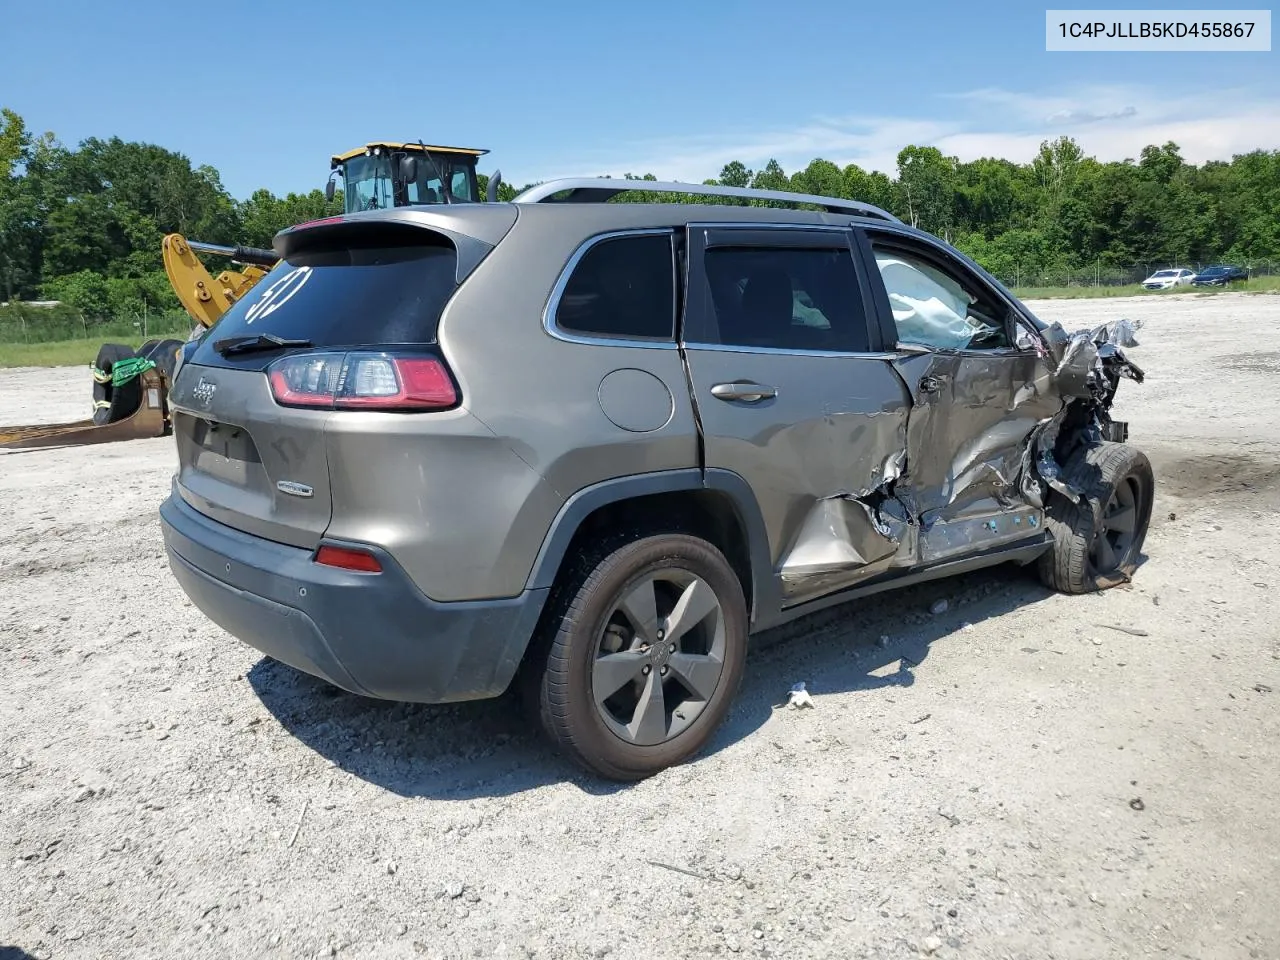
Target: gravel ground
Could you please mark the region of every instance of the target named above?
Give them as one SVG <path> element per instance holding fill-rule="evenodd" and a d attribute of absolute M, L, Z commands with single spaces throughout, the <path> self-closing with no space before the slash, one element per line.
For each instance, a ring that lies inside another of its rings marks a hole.
<path fill-rule="evenodd" d="M 262 658 L 220 632 L 184 601 L 164 562 L 156 512 L 175 460 L 169 439 L 0 456 L 0 905 L 0 957 L 618 957 L 772 956 L 776 957 L 1269 958 L 1280 956 L 1280 716 L 1280 623 L 1274 595 L 1280 580 L 1280 351 L 1280 296 L 1215 295 L 1032 304 L 1072 328 L 1120 316 L 1146 320 L 1132 357 L 1149 371 L 1146 385 L 1122 384 L 1117 410 L 1156 465 L 1158 496 L 1146 561 L 1130 588 L 1079 598 L 1049 594 L 1022 571 L 1002 569 L 881 596 L 791 626 L 755 653 L 734 711 L 706 757 L 624 789 L 583 778 L 540 743 L 506 700 L 446 707 L 385 704 L 347 695 Z M 53 422 L 85 415 L 90 386 L 85 371 L 0 372 L 0 423 L 34 419 L 28 391 L 44 387 L 40 413 Z M 814 709 L 778 708 L 798 679 L 814 693 Z"/>

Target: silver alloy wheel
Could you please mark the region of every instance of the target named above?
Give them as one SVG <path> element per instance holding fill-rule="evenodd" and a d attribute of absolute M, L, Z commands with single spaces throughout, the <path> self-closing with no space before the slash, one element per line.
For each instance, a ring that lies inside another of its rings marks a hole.
<path fill-rule="evenodd" d="M 1126 477 L 1118 486 L 1104 509 L 1102 516 L 1089 552 L 1089 559 L 1098 574 L 1108 574 L 1118 569 L 1127 561 L 1136 539 L 1139 497 L 1138 480 L 1133 477 Z"/>
<path fill-rule="evenodd" d="M 614 607 L 597 642 L 591 677 L 594 702 L 602 719 L 613 733 L 630 744 L 653 746 L 677 737 L 697 719 L 717 689 L 724 671 L 725 619 L 714 590 L 701 578 L 687 570 L 672 568 L 649 573 L 628 585 Z"/>

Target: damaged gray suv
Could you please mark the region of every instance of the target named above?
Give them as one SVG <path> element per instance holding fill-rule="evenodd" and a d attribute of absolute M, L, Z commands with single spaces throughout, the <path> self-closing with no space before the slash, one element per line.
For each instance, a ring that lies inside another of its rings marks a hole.
<path fill-rule="evenodd" d="M 536 186 L 513 201 L 364 212 L 298 225 L 275 238 L 281 262 L 209 331 L 188 345 L 170 400 L 180 465 L 161 513 L 171 569 L 192 602 L 229 633 L 274 658 L 361 696 L 442 703 L 524 690 L 547 734 L 587 768 L 611 779 L 639 779 L 696 754 L 724 719 L 743 673 L 749 634 L 851 598 L 997 563 L 1035 564 L 1048 586 L 1076 594 L 1128 581 L 1137 566 L 1152 507 L 1153 470 L 1109 412 L 1120 379 L 1143 379 L 1122 350 L 1133 338 L 1126 321 L 1073 335 L 1041 321 L 988 274 L 953 248 L 869 205 L 830 198 L 679 184 L 577 179 Z M 607 202 L 623 190 L 653 191 L 652 203 Z"/>

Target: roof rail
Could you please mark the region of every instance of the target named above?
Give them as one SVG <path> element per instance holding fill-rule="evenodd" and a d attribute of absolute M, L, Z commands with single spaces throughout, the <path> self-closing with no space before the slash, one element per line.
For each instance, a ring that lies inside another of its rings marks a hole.
<path fill-rule="evenodd" d="M 527 189 L 513 199 L 517 203 L 558 203 L 571 202 L 602 203 L 624 192 L 671 193 L 815 205 L 830 213 L 869 217 L 900 223 L 898 218 L 879 207 L 859 201 L 783 191 L 702 184 L 618 179 L 597 177 L 593 178 L 567 178 L 548 181 Z"/>

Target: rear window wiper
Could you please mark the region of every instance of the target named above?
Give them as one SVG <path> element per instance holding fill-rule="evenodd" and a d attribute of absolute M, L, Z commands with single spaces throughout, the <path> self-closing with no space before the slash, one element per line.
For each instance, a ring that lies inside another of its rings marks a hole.
<path fill-rule="evenodd" d="M 295 347 L 311 347 L 315 345 L 310 341 L 303 339 L 292 339 L 282 338 L 272 334 L 261 334 L 252 336 L 229 338 L 217 341 L 213 345 L 213 349 L 223 356 Z"/>

